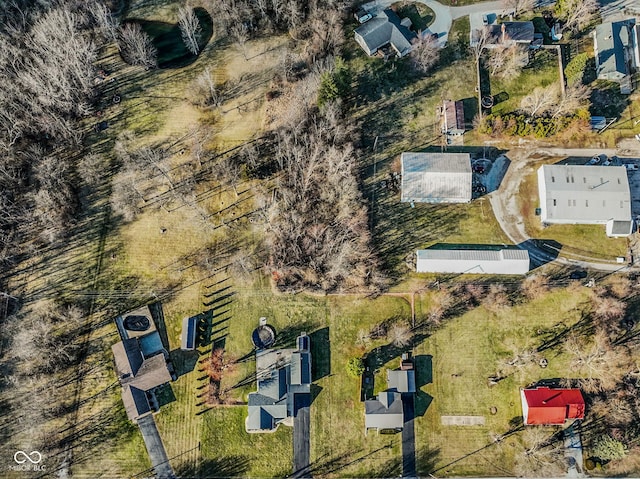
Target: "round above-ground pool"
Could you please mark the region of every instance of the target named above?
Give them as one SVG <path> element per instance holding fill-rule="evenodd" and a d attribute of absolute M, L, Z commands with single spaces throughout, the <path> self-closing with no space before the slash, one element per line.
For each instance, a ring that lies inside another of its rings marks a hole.
<path fill-rule="evenodd" d="M 264 349 L 274 344 L 276 338 L 276 334 L 275 329 L 271 326 L 267 324 L 264 324 L 259 326 L 253 331 L 252 336 L 252 341 L 256 348 L 260 349 Z"/>
<path fill-rule="evenodd" d="M 150 322 L 148 317 L 139 315 L 129 315 L 124 318 L 123 323 L 124 328 L 131 331 L 144 331 L 150 328 Z"/>

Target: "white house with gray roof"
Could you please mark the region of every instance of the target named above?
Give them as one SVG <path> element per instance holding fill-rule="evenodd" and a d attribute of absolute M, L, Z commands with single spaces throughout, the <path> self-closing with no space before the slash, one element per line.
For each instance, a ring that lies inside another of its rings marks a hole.
<path fill-rule="evenodd" d="M 401 202 L 444 203 L 463 203 L 470 202 L 472 198 L 472 172 L 470 155 L 466 153 L 438 153 L 404 152 L 401 156 Z"/>
<path fill-rule="evenodd" d="M 389 391 L 385 391 L 378 394 L 378 396 L 374 399 L 365 400 L 365 434 L 369 429 L 384 430 L 390 430 L 401 431 L 404 425 L 403 410 L 403 404 L 400 392 Z"/>
<path fill-rule="evenodd" d="M 633 227 L 629 182 L 626 169 L 621 166 L 561 165 L 543 165 L 538 170 L 538 184 L 542 224 L 605 224 L 607 236 L 622 237 L 630 235 Z"/>
<path fill-rule="evenodd" d="M 279 424 L 291 425 L 292 419 L 296 412 L 297 396 L 310 396 L 311 374 L 311 362 L 310 339 L 304 332 L 297 340 L 297 349 L 264 349 L 256 351 L 256 363 L 257 391 L 248 394 L 248 416 L 245 422 L 245 430 L 251 433 L 270 432 L 276 429 Z"/>
<path fill-rule="evenodd" d="M 388 45 L 395 51 L 398 57 L 402 57 L 406 55 L 411 51 L 413 42 L 417 39 L 417 35 L 407 27 L 405 22 L 401 21 L 397 14 L 391 9 L 381 10 L 373 19 L 368 21 L 356 29 L 354 33 L 355 39 L 365 52 L 370 56 L 376 54 L 378 50 Z"/>
<path fill-rule="evenodd" d="M 437 248 L 426 249 L 417 251 L 416 271 L 422 273 L 429 272 L 467 274 L 526 274 L 530 268 L 530 260 L 528 251 L 516 248 L 494 247 L 487 247 L 483 248 L 449 248 L 445 249 Z"/>
<path fill-rule="evenodd" d="M 596 26 L 594 33 L 594 50 L 595 54 L 597 78 L 607 80 L 619 82 L 622 94 L 630 94 L 632 90 L 631 73 L 640 66 L 639 37 L 640 32 L 634 18 L 624 20 L 604 23 Z"/>

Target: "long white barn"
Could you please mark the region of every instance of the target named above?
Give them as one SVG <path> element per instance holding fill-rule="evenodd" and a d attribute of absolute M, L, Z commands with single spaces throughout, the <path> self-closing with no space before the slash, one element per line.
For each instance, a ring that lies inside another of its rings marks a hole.
<path fill-rule="evenodd" d="M 528 251 L 519 249 L 500 249 L 496 250 L 478 249 L 426 249 L 417 251 L 416 272 L 434 272 L 468 274 L 510 274 L 519 275 L 526 274 L 530 268 L 530 263 Z"/>

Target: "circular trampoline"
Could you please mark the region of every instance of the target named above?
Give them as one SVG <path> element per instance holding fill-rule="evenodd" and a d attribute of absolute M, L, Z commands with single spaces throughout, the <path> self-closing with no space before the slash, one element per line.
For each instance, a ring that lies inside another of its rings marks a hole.
<path fill-rule="evenodd" d="M 252 341 L 256 348 L 260 349 L 264 349 L 274 344 L 276 338 L 276 334 L 275 329 L 271 326 L 267 324 L 263 324 L 254 329 L 252 336 Z"/>
<path fill-rule="evenodd" d="M 145 316 L 137 315 L 129 315 L 124 318 L 123 325 L 125 329 L 132 331 L 144 331 L 150 328 L 150 323 L 149 319 Z"/>

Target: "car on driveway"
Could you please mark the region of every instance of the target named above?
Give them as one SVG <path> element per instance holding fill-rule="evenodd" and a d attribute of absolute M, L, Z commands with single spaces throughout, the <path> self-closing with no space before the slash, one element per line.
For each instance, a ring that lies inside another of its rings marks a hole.
<path fill-rule="evenodd" d="M 599 154 L 601 155 L 594 156 L 589 160 L 588 164 L 591 165 L 596 165 L 601 163 L 602 161 L 607 159 L 607 156 L 603 154 Z"/>

